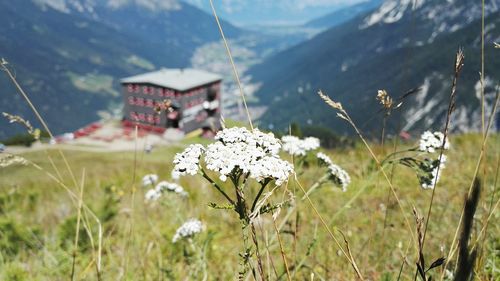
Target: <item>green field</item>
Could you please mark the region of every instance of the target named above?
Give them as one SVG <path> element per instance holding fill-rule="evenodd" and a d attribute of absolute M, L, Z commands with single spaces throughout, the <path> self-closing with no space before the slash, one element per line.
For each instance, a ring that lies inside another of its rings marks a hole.
<path fill-rule="evenodd" d="M 101 280 L 203 280 L 235 280 L 240 269 L 238 254 L 243 248 L 240 224 L 234 211 L 209 208 L 209 203 L 224 204 L 223 197 L 200 176 L 181 177 L 180 183 L 189 194 L 186 199 L 174 194 L 165 194 L 155 203 L 144 202 L 145 189 L 140 186 L 144 174 L 155 173 L 163 180 L 170 180 L 173 157 L 183 146 L 156 148 L 150 155 L 142 152 L 96 153 L 64 151 L 77 183 L 73 181 L 58 152 L 54 150 L 26 153 L 22 156 L 44 169 L 40 170 L 31 165 L 0 168 L 0 280 L 67 280 L 71 278 L 78 204 L 55 178 L 59 178 L 75 195 L 83 185 L 83 201 L 98 217 L 102 225 L 101 239 L 98 225 L 88 210 L 82 213 L 74 271 L 74 280 L 97 280 L 97 271 Z M 310 195 L 311 202 L 302 199 L 303 193 L 291 177 L 287 186 L 278 187 L 269 199 L 274 203 L 286 201 L 279 211 L 275 209 L 276 221 L 267 213 L 255 222 L 265 277 L 271 280 L 312 280 L 356 280 L 354 272 L 311 206 L 316 208 L 337 239 L 345 247 L 341 233 L 345 235 L 352 255 L 366 280 L 397 280 L 401 269 L 401 280 L 412 280 L 416 271 L 417 246 L 387 183 L 378 171 L 365 147 L 358 143 L 354 148 L 324 151 L 338 164 L 350 173 L 352 181 L 346 193 L 330 184 L 323 185 Z M 481 136 L 471 134 L 452 136 L 447 166 L 437 187 L 424 250 L 426 265 L 440 257 L 446 257 L 458 224 L 465 196 L 469 188 L 481 145 Z M 489 140 L 487 152 L 479 173 L 484 181 L 472 231 L 471 245 L 476 245 L 480 251 L 475 270 L 477 280 L 498 280 L 500 264 L 499 251 L 500 226 L 498 209 L 491 215 L 485 236 L 481 230 L 499 197 L 493 193 L 497 186 L 499 135 L 492 135 Z M 421 188 L 413 171 L 403 166 L 385 166 L 385 170 L 391 177 L 414 236 L 416 231 L 412 208 L 426 215 L 432 192 Z M 203 232 L 190 241 L 171 242 L 177 228 L 189 218 L 199 218 L 205 226 Z M 297 178 L 306 190 L 325 172 L 312 161 Z M 392 148 L 373 145 L 376 154 L 381 158 Z M 256 194 L 258 185 L 249 184 L 246 194 Z M 428 273 L 439 280 L 441 266 Z M 456 254 L 448 267 L 453 270 L 456 260 Z M 253 257 L 249 263 L 255 271 L 256 262 Z M 282 257 L 286 258 L 289 276 Z M 275 225 L 280 231 L 277 240 Z M 248 281 L 255 278 L 248 272 Z M 402 146 L 410 147 L 415 143 L 407 143 Z M 291 160 L 289 156 L 282 154 L 283 158 Z"/>

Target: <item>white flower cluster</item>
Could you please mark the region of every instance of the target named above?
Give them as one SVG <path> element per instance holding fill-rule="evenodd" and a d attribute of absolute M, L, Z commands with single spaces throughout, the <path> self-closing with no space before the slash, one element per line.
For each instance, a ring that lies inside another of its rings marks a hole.
<path fill-rule="evenodd" d="M 172 173 L 174 178 L 181 175 L 194 175 L 198 172 L 199 168 L 199 160 L 204 150 L 203 146 L 199 144 L 192 144 L 185 149 L 182 153 L 178 153 L 176 154 L 173 162 L 175 166 Z"/>
<path fill-rule="evenodd" d="M 341 186 L 343 191 L 345 192 L 347 190 L 347 186 L 350 184 L 351 180 L 349 174 L 339 166 L 333 163 L 333 162 L 325 153 L 319 152 L 316 155 L 321 164 L 325 164 L 328 167 L 330 179 L 335 183 Z"/>
<path fill-rule="evenodd" d="M 283 146 L 283 150 L 294 156 L 305 156 L 308 151 L 316 149 L 320 147 L 320 142 L 318 138 L 312 137 L 308 137 L 304 139 L 300 139 L 295 136 L 288 135 L 282 137 Z"/>
<path fill-rule="evenodd" d="M 447 160 L 446 155 L 443 154 L 440 163 L 439 158 L 431 162 L 430 165 L 422 169 L 427 172 L 426 173 L 425 175 L 420 178 L 422 188 L 425 189 L 433 189 L 439 180 L 440 177 L 443 169 L 445 168 L 446 160 Z M 439 174 L 438 172 L 439 169 Z"/>
<path fill-rule="evenodd" d="M 202 232 L 203 227 L 202 222 L 196 219 L 191 219 L 186 222 L 180 227 L 177 230 L 172 240 L 173 243 L 175 243 L 180 239 L 184 239 L 193 237 L 197 234 Z"/>
<path fill-rule="evenodd" d="M 175 193 L 183 197 L 187 197 L 188 193 L 179 185 L 175 183 L 170 183 L 166 181 L 162 181 L 157 184 L 155 188 L 148 190 L 145 195 L 145 200 L 148 201 L 155 201 L 159 199 L 164 192 L 170 192 Z"/>
<path fill-rule="evenodd" d="M 250 146 L 255 146 L 260 148 L 264 153 L 268 153 L 274 155 L 278 154 L 281 147 L 278 139 L 276 139 L 272 133 L 264 133 L 257 129 L 250 131 L 243 127 L 235 127 L 221 130 L 216 134 L 215 139 L 220 141 L 224 144 L 239 143 L 244 143 Z"/>
<path fill-rule="evenodd" d="M 316 155 L 321 164 L 326 164 L 328 166 L 333 164 L 332 160 L 324 153 L 320 152 L 318 152 L 317 155 Z"/>
<path fill-rule="evenodd" d="M 287 162 L 282 160 L 275 156 L 264 156 L 263 158 L 258 160 L 251 166 L 250 171 L 250 176 L 259 182 L 262 182 L 267 179 L 274 179 L 277 186 L 282 185 L 287 180 L 289 175 L 293 172 L 293 167 Z"/>
<path fill-rule="evenodd" d="M 421 136 L 419 144 L 419 150 L 424 152 L 433 153 L 437 150 L 442 146 L 444 137 L 443 133 L 436 131 L 437 132 L 425 131 Z M 447 138 L 443 149 L 448 150 L 450 146 Z"/>
<path fill-rule="evenodd" d="M 265 180 L 276 180 L 276 185 L 282 185 L 293 171 L 291 164 L 279 158 L 278 154 L 281 146 L 278 139 L 276 139 L 272 133 L 265 134 L 257 129 L 250 131 L 245 128 L 238 128 L 237 127 L 222 130 L 215 135 L 216 142 L 209 145 L 205 149 L 199 144 L 196 153 L 186 152 L 181 153 L 174 161 L 175 166 L 174 170 L 179 172 L 183 175 L 182 171 L 179 167 L 183 167 L 184 171 L 188 170 L 187 166 L 191 165 L 195 162 L 189 159 L 196 158 L 196 168 L 198 165 L 200 156 L 204 152 L 204 161 L 208 170 L 218 172 L 221 180 L 226 181 L 229 176 L 234 173 L 241 174 L 249 174 L 249 177 L 261 182 Z M 194 157 L 186 157 L 184 156 L 191 153 Z M 193 151 L 190 146 L 187 150 Z"/>
<path fill-rule="evenodd" d="M 328 167 L 330 174 L 330 178 L 336 183 L 342 187 L 342 191 L 346 191 L 347 190 L 347 186 L 350 184 L 351 180 L 349 174 L 344 170 L 336 164 L 332 164 L 328 166 Z"/>
<path fill-rule="evenodd" d="M 158 180 L 158 176 L 155 174 L 146 174 L 142 179 L 142 186 L 144 187 L 149 186 L 153 186 Z"/>

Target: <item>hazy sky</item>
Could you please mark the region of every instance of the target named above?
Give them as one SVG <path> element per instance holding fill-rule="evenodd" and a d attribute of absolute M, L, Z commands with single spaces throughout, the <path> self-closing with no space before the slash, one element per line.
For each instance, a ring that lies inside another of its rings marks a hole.
<path fill-rule="evenodd" d="M 346 6 L 365 1 L 367 0 L 213 0 L 219 15 L 237 25 L 243 25 L 263 23 L 264 24 L 272 23 L 279 24 L 299 24 L 333 11 L 341 7 Z M 210 12 L 209 0 L 183 0 Z"/>

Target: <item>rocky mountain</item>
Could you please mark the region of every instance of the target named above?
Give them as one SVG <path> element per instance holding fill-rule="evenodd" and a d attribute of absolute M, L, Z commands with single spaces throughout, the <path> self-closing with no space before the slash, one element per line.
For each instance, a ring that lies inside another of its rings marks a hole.
<path fill-rule="evenodd" d="M 121 101 L 118 82 L 119 78 L 160 67 L 188 67 L 193 54 L 198 47 L 208 42 L 214 42 L 221 39 L 213 17 L 199 9 L 183 2 L 172 0 L 32 0 L 14 1 L 0 0 L 0 57 L 5 58 L 21 84 L 29 94 L 49 125 L 57 133 L 73 130 L 98 119 L 98 112 L 112 108 L 118 108 Z M 15 92 L 11 83 L 3 73 L 0 77 L 0 111 L 21 115 L 30 120 L 35 120 L 28 107 Z M 18 128 L 0 117 L 0 139 L 12 134 Z M 227 22 L 223 22 L 226 34 L 230 38 L 237 37 L 242 31 Z"/>
<path fill-rule="evenodd" d="M 282 129 L 291 122 L 326 125 L 342 133 L 352 132 L 344 122 L 335 117 L 335 112 L 319 99 L 316 93 L 320 89 L 344 104 L 356 121 L 368 132 L 380 131 L 381 119 L 380 108 L 375 98 L 378 89 L 386 89 L 393 97 L 398 97 L 410 89 L 420 87 L 420 91 L 406 99 L 403 105 L 390 119 L 389 127 L 393 132 L 399 127 L 405 130 L 416 131 L 432 128 L 439 128 L 443 125 L 448 101 L 455 53 L 459 46 L 463 47 L 466 57 L 465 64 L 458 83 L 458 97 L 453 130 L 476 130 L 480 127 L 479 108 L 479 85 L 481 37 L 481 3 L 476 1 L 458 0 L 424 0 L 420 1 L 402 0 L 386 0 L 380 7 L 371 13 L 359 16 L 341 25 L 328 30 L 308 41 L 275 55 L 249 71 L 255 81 L 261 82 L 263 87 L 255 94 L 270 107 L 261 120 L 262 124 Z M 500 76 L 499 62 L 494 58 L 500 55 L 493 43 L 500 41 L 500 0 L 494 0 L 486 3 L 485 83 L 488 109 L 495 92 L 495 82 Z"/>

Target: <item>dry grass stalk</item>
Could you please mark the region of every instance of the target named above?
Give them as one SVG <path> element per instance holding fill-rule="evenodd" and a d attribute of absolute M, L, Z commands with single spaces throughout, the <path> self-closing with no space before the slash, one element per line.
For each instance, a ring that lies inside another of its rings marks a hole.
<path fill-rule="evenodd" d="M 98 217 L 90 209 L 87 205 L 82 203 L 85 210 L 84 215 L 84 226 L 89 236 L 92 245 L 97 274 L 97 280 L 101 280 L 100 276 L 101 272 L 102 235 L 102 226 Z M 1 70 L 4 71 L 15 86 L 19 94 L 23 97 L 30 107 L 45 130 L 51 138 L 55 138 L 47 124 L 38 111 L 27 94 L 20 85 L 8 67 L 9 64 L 3 57 L 0 61 Z M 61 174 L 50 157 L 49 155 L 49 160 L 59 176 L 59 179 L 34 163 L 28 162 L 36 168 L 47 173 L 54 180 L 67 191 L 76 207 L 77 205 L 78 196 L 73 193 L 62 181 Z M 92 234 L 90 230 L 90 225 L 87 217 L 89 213 L 98 225 L 98 249 L 96 254 L 95 251 Z M 79 189 L 79 185 L 66 157 L 62 151 L 58 149 L 59 154 L 64 163 L 66 168 L 68 171 L 76 189 Z"/>
<path fill-rule="evenodd" d="M 496 111 L 499 103 L 500 97 L 500 91 L 498 91 L 496 95 L 495 102 L 489 117 L 485 133 L 483 137 L 482 142 L 481 149 L 476 163 L 472 181 L 468 190 L 468 195 L 469 197 L 474 187 L 475 179 L 478 174 L 481 163 L 485 154 L 486 145 L 489 138 L 489 134 L 491 127 L 494 122 L 494 118 L 496 115 Z M 448 259 L 444 266 L 443 272 L 442 272 L 440 280 L 444 280 L 444 273 L 449 262 L 455 254 L 456 250 L 456 244 L 458 235 L 461 225 L 464 214 L 465 209 L 463 208 L 459 219 L 459 223 L 457 226 L 448 255 Z"/>
<path fill-rule="evenodd" d="M 448 138 L 450 124 L 451 120 L 451 116 L 455 108 L 457 82 L 463 66 L 465 56 L 464 55 L 463 51 L 460 47 L 456 54 L 455 58 L 454 71 L 454 75 L 451 88 L 450 97 L 447 113 L 444 131 L 443 134 L 444 135 L 440 150 L 439 161 L 441 163 L 443 157 L 443 153 L 446 142 Z M 427 214 L 427 219 L 425 225 L 423 239 L 423 243 L 425 246 L 425 240 L 429 222 L 431 217 L 432 208 L 437 184 L 436 180 L 432 189 L 432 193 L 430 202 Z M 441 169 L 441 165 L 438 165 L 436 174 L 439 175 Z"/>
<path fill-rule="evenodd" d="M 408 230 L 412 236 L 415 242 L 415 236 L 413 232 L 408 218 L 404 210 L 401 202 L 398 196 L 392 183 L 387 174 L 384 170 L 379 160 L 365 139 L 360 131 L 352 120 L 347 112 L 343 109 L 342 105 L 338 102 L 333 101 L 330 97 L 326 95 L 320 90 L 318 93 L 321 98 L 329 105 L 340 112 L 336 113 L 338 117 L 345 120 L 353 127 L 357 134 L 360 138 L 374 160 L 378 168 L 383 175 L 387 182 L 397 202 L 403 216 L 405 220 Z"/>
<path fill-rule="evenodd" d="M 340 245 L 340 243 L 328 226 L 310 198 L 307 194 L 306 190 L 304 188 L 298 180 L 296 174 L 293 176 L 295 177 L 295 181 L 303 193 L 306 194 L 306 197 L 316 215 L 317 215 L 325 229 L 326 229 L 330 236 L 346 258 L 354 270 L 358 279 L 360 280 L 364 280 L 364 279 L 355 261 L 352 256 L 348 254 L 344 248 Z"/>
<path fill-rule="evenodd" d="M 40 137 L 40 130 L 38 129 L 33 128 L 33 127 L 29 121 L 22 118 L 21 116 L 9 114 L 10 113 L 3 112 L 2 115 L 9 120 L 10 123 L 17 123 L 23 125 L 27 130 L 30 135 L 32 135 L 35 140 L 38 140 Z"/>
<path fill-rule="evenodd" d="M 75 233 L 74 246 L 73 252 L 72 259 L 71 280 L 74 280 L 75 269 L 77 252 L 78 250 L 78 245 L 80 228 L 81 214 L 83 199 L 83 195 L 85 183 L 85 168 L 82 172 L 82 180 L 79 197 L 78 199 L 77 220 Z"/>
<path fill-rule="evenodd" d="M 273 219 L 272 219 L 275 232 L 276 232 L 276 237 L 277 237 L 280 248 L 280 253 L 282 257 L 286 272 L 287 278 L 288 281 L 292 281 L 287 260 L 282 241 L 281 239 L 280 232 L 276 223 L 276 219 L 274 217 L 274 211 L 272 211 L 273 217 Z"/>
<path fill-rule="evenodd" d="M 234 76 L 237 82 L 239 90 L 246 112 L 249 124 L 251 128 L 253 130 L 253 126 L 249 110 L 247 105 L 245 96 L 238 72 L 236 67 L 230 50 L 229 45 L 225 37 L 221 24 L 217 15 L 216 10 L 213 4 L 213 0 L 209 0 L 212 11 L 215 19 L 225 47 L 226 51 L 227 54 L 231 64 Z"/>

